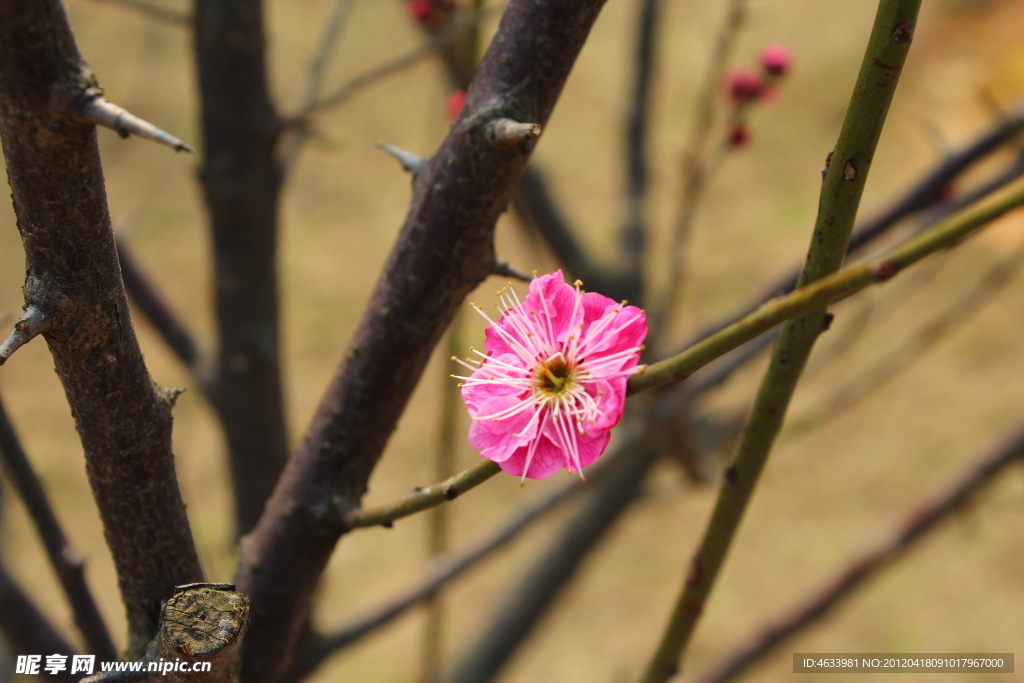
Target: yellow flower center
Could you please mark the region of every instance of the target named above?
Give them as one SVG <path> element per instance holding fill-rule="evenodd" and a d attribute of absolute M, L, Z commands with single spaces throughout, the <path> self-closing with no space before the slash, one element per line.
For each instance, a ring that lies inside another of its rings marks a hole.
<path fill-rule="evenodd" d="M 565 393 L 572 387 L 574 372 L 560 356 L 547 361 L 542 361 L 538 367 L 536 387 L 544 394 L 550 396 L 559 396 Z"/>

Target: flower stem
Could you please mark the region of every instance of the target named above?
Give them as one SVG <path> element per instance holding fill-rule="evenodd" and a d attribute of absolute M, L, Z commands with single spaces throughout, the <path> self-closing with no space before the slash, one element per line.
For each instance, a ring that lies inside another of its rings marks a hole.
<path fill-rule="evenodd" d="M 833 297 L 822 296 L 804 317 L 789 323 L 783 329 L 738 446 L 733 464 L 729 467 L 711 519 L 660 644 L 643 677 L 643 683 L 662 683 L 677 673 L 679 661 L 697 623 L 781 425 L 793 391 L 817 337 L 827 327 L 826 307 Z M 800 284 L 818 281 L 841 268 L 872 158 L 907 54 L 921 0 L 880 0 L 867 48 L 839 139 L 822 187 L 818 215 Z M 900 265 L 884 261 L 875 268 L 859 268 L 858 286 L 894 275 Z M 821 291 L 820 287 L 811 284 L 809 291 Z"/>

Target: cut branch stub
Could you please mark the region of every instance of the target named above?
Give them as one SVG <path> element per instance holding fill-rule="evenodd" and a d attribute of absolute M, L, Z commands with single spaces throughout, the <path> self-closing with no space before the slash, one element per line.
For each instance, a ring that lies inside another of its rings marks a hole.
<path fill-rule="evenodd" d="M 532 141 L 539 137 L 543 131 L 543 127 L 537 123 L 522 123 L 506 118 L 499 118 L 491 121 L 484 126 L 484 131 L 487 139 L 491 145 L 498 149 L 510 149 L 525 141 Z"/>
<path fill-rule="evenodd" d="M 154 662 L 162 658 L 164 666 L 173 664 L 173 668 L 163 672 L 170 683 L 231 683 L 239 664 L 242 641 L 248 626 L 249 602 L 247 597 L 234 591 L 234 584 L 195 583 L 177 587 L 173 596 L 163 603 L 158 637 L 151 646 L 147 659 Z M 200 663 L 210 663 L 209 671 L 204 670 Z"/>

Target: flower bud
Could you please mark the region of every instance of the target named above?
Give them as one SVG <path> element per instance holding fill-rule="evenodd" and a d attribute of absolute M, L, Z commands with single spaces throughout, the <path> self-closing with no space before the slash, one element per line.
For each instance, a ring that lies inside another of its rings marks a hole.
<path fill-rule="evenodd" d="M 728 130 L 727 139 L 729 146 L 733 148 L 739 148 L 744 146 L 749 142 L 750 136 L 749 129 L 743 121 L 737 121 L 732 124 Z"/>
<path fill-rule="evenodd" d="M 454 121 L 458 116 L 465 102 L 467 94 L 466 91 L 460 90 L 454 92 L 447 98 L 445 106 L 446 112 L 449 120 Z"/>
<path fill-rule="evenodd" d="M 792 56 L 791 52 L 787 46 L 775 42 L 764 47 L 761 53 L 761 64 L 766 73 L 774 77 L 780 77 L 786 75 L 791 68 Z"/>
<path fill-rule="evenodd" d="M 738 70 L 731 73 L 727 78 L 727 84 L 733 103 L 737 106 L 758 100 L 763 92 L 763 84 L 760 74 L 751 70 Z"/>

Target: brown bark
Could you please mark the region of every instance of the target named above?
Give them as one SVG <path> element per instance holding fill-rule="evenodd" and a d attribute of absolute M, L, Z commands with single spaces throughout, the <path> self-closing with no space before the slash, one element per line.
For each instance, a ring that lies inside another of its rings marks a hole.
<path fill-rule="evenodd" d="M 171 443 L 171 397 L 153 384 L 146 369 L 130 319 L 115 250 L 94 127 L 75 122 L 74 109 L 101 92 L 80 57 L 60 2 L 1 0 L 0 9 L 0 130 L 18 226 L 26 253 L 27 275 L 24 290 L 26 304 L 44 312 L 48 328 L 45 334 L 84 448 L 88 474 L 114 560 L 128 616 L 130 648 L 143 647 L 155 632 L 161 601 L 179 584 L 201 580 L 201 572 L 176 478 Z"/>
<path fill-rule="evenodd" d="M 210 217 L 215 263 L 215 304 L 219 346 L 211 397 L 223 425 L 229 449 L 238 533 L 245 533 L 255 524 L 287 459 L 288 449 L 281 376 L 276 263 L 277 225 L 281 173 L 274 155 L 281 127 L 270 99 L 267 82 L 261 0 L 195 0 L 195 48 L 202 102 L 203 158 L 200 176 Z"/>
<path fill-rule="evenodd" d="M 463 110 L 439 151 L 426 163 L 417 176 L 410 211 L 346 357 L 325 394 L 302 443 L 288 465 L 256 529 L 243 543 L 238 578 L 239 590 L 252 598 L 252 625 L 246 642 L 242 674 L 246 681 L 274 681 L 280 676 L 309 608 L 312 592 L 343 529 L 343 514 L 359 505 L 370 475 L 435 345 L 462 300 L 492 270 L 494 227 L 526 165 L 533 142 L 525 141 L 511 150 L 496 150 L 484 140 L 483 128 L 495 118 L 545 124 L 571 68 L 604 1 L 600 0 L 561 0 L 545 3 L 517 0 L 509 5 L 469 93 Z"/>

